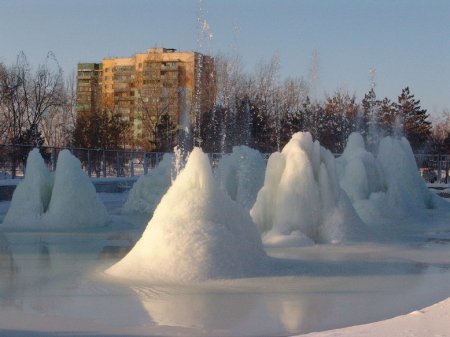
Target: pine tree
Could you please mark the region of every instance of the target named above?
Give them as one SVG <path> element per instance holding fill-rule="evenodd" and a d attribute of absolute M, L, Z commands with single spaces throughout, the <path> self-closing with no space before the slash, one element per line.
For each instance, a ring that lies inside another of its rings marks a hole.
<path fill-rule="evenodd" d="M 420 150 L 430 138 L 431 134 L 431 123 L 427 120 L 429 116 L 426 109 L 422 109 L 420 105 L 420 100 L 415 100 L 414 95 L 410 93 L 409 87 L 406 87 L 398 98 L 398 102 L 396 106 L 396 110 L 398 117 L 402 123 L 404 135 L 405 135 L 411 144 L 413 150 Z"/>

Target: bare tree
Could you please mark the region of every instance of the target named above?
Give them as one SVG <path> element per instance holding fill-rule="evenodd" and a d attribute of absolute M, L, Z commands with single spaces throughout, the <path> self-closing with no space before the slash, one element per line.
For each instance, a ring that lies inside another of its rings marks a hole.
<path fill-rule="evenodd" d="M 44 115 L 49 113 L 51 109 L 63 105 L 64 101 L 64 96 L 63 75 L 62 70 L 52 53 L 48 54 L 43 64 L 39 65 L 35 73 L 33 73 L 23 52 L 18 55 L 16 64 L 9 68 L 3 67 L 0 78 L 1 84 L 1 100 L 0 104 L 2 112 L 2 116 L 6 125 L 7 140 L 14 143 L 33 144 L 37 144 L 40 138 L 41 124 Z"/>

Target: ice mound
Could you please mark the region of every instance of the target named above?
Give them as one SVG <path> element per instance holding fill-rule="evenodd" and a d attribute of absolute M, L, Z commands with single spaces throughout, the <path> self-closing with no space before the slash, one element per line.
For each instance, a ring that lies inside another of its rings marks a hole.
<path fill-rule="evenodd" d="M 105 207 L 102 202 L 98 199 L 95 188 L 87 175 L 82 171 L 80 161 L 67 150 L 62 150 L 58 156 L 57 167 L 55 173 L 55 179 L 48 210 L 44 215 L 43 220 L 44 225 L 48 227 L 63 227 L 65 228 L 98 226 L 105 225 L 108 220 L 108 215 Z"/>
<path fill-rule="evenodd" d="M 250 276 L 263 272 L 267 260 L 258 230 L 246 210 L 227 196 L 218 186 L 214 180 L 208 157 L 197 147 L 190 155 L 186 166 L 163 197 L 141 238 L 126 257 L 110 268 L 105 272 L 118 277 L 146 281 L 180 282 L 201 281 L 209 279 L 236 278 Z"/>
<path fill-rule="evenodd" d="M 399 212 L 409 214 L 419 209 L 431 209 L 436 208 L 439 202 L 439 198 L 428 189 L 424 181 L 418 171 L 417 166 L 410 144 L 406 138 L 397 139 L 390 137 L 386 137 L 381 140 L 378 155 L 378 159 L 383 169 L 388 188 L 387 189 L 388 204 L 392 206 L 395 205 L 395 209 Z"/>
<path fill-rule="evenodd" d="M 264 234 L 264 240 L 265 244 L 288 245 L 300 245 L 313 242 L 320 243 L 334 243 L 358 239 L 365 235 L 366 227 L 354 210 L 346 193 L 340 188 L 337 177 L 335 159 L 332 153 L 321 146 L 317 141 L 313 142 L 311 133 L 295 133 L 282 152 L 273 153 L 268 160 L 264 184 L 251 211 L 251 216 Z"/>
<path fill-rule="evenodd" d="M 29 154 L 27 159 L 26 172 L 24 179 L 17 186 L 13 194 L 10 206 L 3 222 L 3 225 L 12 226 L 29 226 L 34 224 L 41 219 L 41 217 L 47 209 L 50 201 L 53 182 L 53 178 L 37 148 L 34 148 Z"/>
<path fill-rule="evenodd" d="M 164 155 L 162 160 L 155 169 L 152 170 L 146 175 L 141 176 L 135 183 L 129 193 L 127 200 L 122 209 L 122 213 L 139 213 L 147 216 L 151 216 L 156 208 L 162 197 L 168 189 L 171 183 L 171 172 L 175 155 L 166 153 Z"/>
<path fill-rule="evenodd" d="M 411 223 L 417 223 L 423 218 L 427 216 L 426 210 L 442 207 L 448 208 L 448 204 L 430 191 L 419 174 L 412 150 L 406 138 L 397 139 L 390 137 L 383 138 L 380 143 L 377 157 L 366 151 L 361 135 L 355 133 L 350 136 L 342 157 L 337 160 L 341 186 L 349 195 L 358 214 L 366 224 L 391 238 L 393 233 L 404 234 L 414 229 Z M 408 219 L 415 220 L 406 223 Z"/>
<path fill-rule="evenodd" d="M 367 151 L 365 145 L 363 137 L 358 133 L 352 133 L 349 137 L 346 147 L 341 157 L 336 160 L 340 185 L 350 198 L 353 203 L 360 200 L 365 200 L 369 199 L 371 194 L 373 193 L 386 191 L 386 184 L 382 167 L 373 154 Z"/>
<path fill-rule="evenodd" d="M 222 158 L 216 171 L 216 176 L 221 188 L 227 192 L 231 199 L 236 201 L 249 210 L 253 205 L 256 199 L 257 194 L 264 182 L 264 178 L 266 163 L 260 152 L 245 146 L 234 146 L 231 155 L 226 155 Z"/>

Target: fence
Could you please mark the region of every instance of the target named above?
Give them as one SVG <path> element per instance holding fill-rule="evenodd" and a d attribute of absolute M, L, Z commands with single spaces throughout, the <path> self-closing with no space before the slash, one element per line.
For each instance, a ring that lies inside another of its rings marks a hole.
<path fill-rule="evenodd" d="M 79 159 L 82 165 L 82 169 L 90 176 L 101 177 L 125 177 L 146 174 L 148 170 L 156 166 L 162 158 L 164 153 L 158 152 L 147 152 L 135 150 L 112 150 L 96 149 L 70 148 L 71 153 Z M 0 144 L 0 175 L 6 178 L 14 178 L 24 176 L 27 156 L 33 147 L 25 145 L 4 145 Z M 55 170 L 59 152 L 65 148 L 49 147 L 43 146 L 39 148 L 42 156 L 50 170 Z"/>
<path fill-rule="evenodd" d="M 162 159 L 164 153 L 158 152 L 147 152 L 139 150 L 114 150 L 96 149 L 70 148 L 69 150 L 80 160 L 84 171 L 90 176 L 99 177 L 129 177 L 142 175 L 147 173 L 149 169 L 155 167 Z M 26 158 L 33 147 L 25 145 L 8 145 L 0 144 L 0 178 L 13 178 L 23 176 L 25 171 Z M 450 155 L 418 154 L 414 154 L 418 168 L 424 180 L 430 183 L 447 183 L 449 179 L 450 159 Z M 50 170 L 55 170 L 58 154 L 63 148 L 41 146 L 40 151 Z M 209 155 L 212 165 L 216 167 L 222 155 L 219 153 L 210 153 Z M 270 154 L 263 154 L 266 160 Z"/>

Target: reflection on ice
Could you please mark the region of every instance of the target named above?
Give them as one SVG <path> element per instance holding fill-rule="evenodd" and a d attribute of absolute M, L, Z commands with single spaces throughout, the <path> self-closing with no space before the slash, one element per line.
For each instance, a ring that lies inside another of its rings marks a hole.
<path fill-rule="evenodd" d="M 344 246 L 325 245 L 299 248 L 273 248 L 268 251 L 269 256 L 276 258 L 272 276 L 229 280 L 208 281 L 198 285 L 182 286 L 158 286 L 135 284 L 130 286 L 117 283 L 102 272 L 119 258 L 102 256 L 105 247 L 125 247 L 134 235 L 130 232 L 83 234 L 56 233 L 9 233 L 1 236 L 0 272 L 0 323 L 3 328 L 23 328 L 38 330 L 41 318 L 46 316 L 49 329 L 56 331 L 93 331 L 102 334 L 136 335 L 235 336 L 287 335 L 373 321 L 408 312 L 446 297 L 450 290 L 449 245 L 429 243 L 426 247 L 376 245 Z M 14 320 L 6 320 L 13 312 L 15 317 L 28 317 L 25 323 Z"/>

